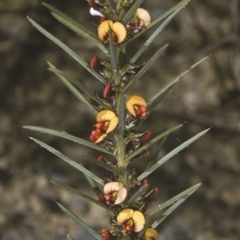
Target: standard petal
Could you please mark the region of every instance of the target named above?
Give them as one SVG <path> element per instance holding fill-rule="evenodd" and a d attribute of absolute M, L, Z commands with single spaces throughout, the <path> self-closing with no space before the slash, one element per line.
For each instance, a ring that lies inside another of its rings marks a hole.
<path fill-rule="evenodd" d="M 99 25 L 98 30 L 98 35 L 100 40 L 104 42 L 108 36 L 109 30 L 111 26 L 112 29 L 113 23 L 111 20 L 106 20 L 104 21 Z"/>
<path fill-rule="evenodd" d="M 96 117 L 97 122 L 100 122 L 108 120 L 111 121 L 116 115 L 115 113 L 109 110 L 104 110 L 100 112 L 99 112 Z"/>
<path fill-rule="evenodd" d="M 119 182 L 110 182 L 106 184 L 105 185 L 103 189 L 104 193 L 107 194 L 113 191 L 119 191 L 119 189 L 123 188 L 123 184 Z"/>
<path fill-rule="evenodd" d="M 133 106 L 132 102 L 128 101 L 126 103 L 126 107 L 129 112 L 135 117 L 136 117 L 136 113 L 134 108 L 134 104 Z"/>
<path fill-rule="evenodd" d="M 117 43 L 120 43 L 125 40 L 127 33 L 126 29 L 123 24 L 119 22 L 115 22 L 113 25 L 112 29 L 116 38 Z"/>
<path fill-rule="evenodd" d="M 149 25 L 151 21 L 151 17 L 149 13 L 145 9 L 141 8 L 138 8 L 136 11 L 134 17 L 136 23 L 138 20 L 142 20 L 144 23 L 145 27 Z"/>
<path fill-rule="evenodd" d="M 108 127 L 106 133 L 108 133 L 112 131 L 117 127 L 119 120 L 117 116 L 115 116 L 115 117 L 111 119 Z"/>
<path fill-rule="evenodd" d="M 127 189 L 126 188 L 123 188 L 119 189 L 117 197 L 115 202 L 114 205 L 122 203 L 126 198 L 127 194 Z"/>
<path fill-rule="evenodd" d="M 141 231 L 143 228 L 145 223 L 145 219 L 143 214 L 142 213 L 138 211 L 134 211 L 132 219 L 134 220 L 135 226 L 134 231 L 137 232 Z"/>
<path fill-rule="evenodd" d="M 133 212 L 135 212 L 131 209 L 126 209 L 122 211 L 118 214 L 117 219 L 118 224 L 120 224 L 120 225 L 126 221 L 127 220 L 131 218 L 132 218 Z"/>
<path fill-rule="evenodd" d="M 135 95 L 131 96 L 128 100 L 130 102 L 135 105 L 145 106 L 145 108 L 147 104 L 146 103 L 145 99 L 142 98 L 142 97 Z"/>

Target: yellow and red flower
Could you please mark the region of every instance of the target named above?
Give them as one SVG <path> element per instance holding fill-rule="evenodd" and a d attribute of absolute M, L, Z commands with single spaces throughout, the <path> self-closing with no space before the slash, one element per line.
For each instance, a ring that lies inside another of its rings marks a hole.
<path fill-rule="evenodd" d="M 129 112 L 135 117 L 137 118 L 141 118 L 145 116 L 147 112 L 147 105 L 146 101 L 142 98 L 134 95 L 130 97 L 126 103 L 126 107 Z"/>
<path fill-rule="evenodd" d="M 126 37 L 127 33 L 126 29 L 122 23 L 118 22 L 114 22 L 111 20 L 105 20 L 99 25 L 98 30 L 98 35 L 101 41 L 105 44 L 107 44 L 109 41 L 109 36 L 110 28 L 113 34 L 113 39 L 115 44 L 118 44 L 124 41 Z"/>
<path fill-rule="evenodd" d="M 100 194 L 99 199 L 99 201 L 106 203 L 108 205 L 116 205 L 122 203 L 126 198 L 127 194 L 127 190 L 123 185 L 122 183 L 118 182 L 110 182 L 105 185 L 103 190 L 104 194 Z"/>
<path fill-rule="evenodd" d="M 117 217 L 117 223 L 123 227 L 122 232 L 131 234 L 133 232 L 140 232 L 144 227 L 145 223 L 145 219 L 143 214 L 139 211 L 135 211 L 132 209 L 125 209 L 119 213 Z"/>
<path fill-rule="evenodd" d="M 119 121 L 118 118 L 115 113 L 109 110 L 104 110 L 100 112 L 99 112 L 96 117 L 97 123 L 94 125 L 96 129 L 91 132 L 90 138 L 93 142 L 98 143 L 102 141 L 106 138 L 108 133 L 112 132 L 117 126 Z"/>

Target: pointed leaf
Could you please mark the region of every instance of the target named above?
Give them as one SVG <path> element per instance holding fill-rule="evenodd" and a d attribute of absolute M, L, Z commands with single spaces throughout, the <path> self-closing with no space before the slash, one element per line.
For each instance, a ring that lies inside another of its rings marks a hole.
<path fill-rule="evenodd" d="M 92 188 L 96 195 L 98 197 L 101 192 L 100 190 L 94 181 L 87 175 L 85 175 L 85 177 L 89 184 L 91 188 Z"/>
<path fill-rule="evenodd" d="M 54 72 L 63 83 L 73 94 L 78 100 L 84 104 L 89 111 L 95 115 L 98 113 L 96 109 L 91 105 L 93 104 L 90 104 L 84 96 L 72 85 L 65 77 L 61 75 L 56 72 Z M 50 64 L 50 66 L 51 66 L 53 67 L 54 66 Z"/>
<path fill-rule="evenodd" d="M 82 220 L 79 218 L 69 210 L 59 203 L 57 203 L 58 205 L 62 210 L 64 212 L 73 220 L 79 225 L 89 232 L 92 236 L 99 240 L 102 240 L 103 239 L 101 235 L 100 235 L 96 232 L 88 225 Z"/>
<path fill-rule="evenodd" d="M 54 17 L 60 22 L 79 35 L 80 35 L 97 46 L 98 48 L 106 54 L 108 54 L 108 50 L 105 47 L 99 40 L 97 36 L 97 35 L 85 28 L 77 22 L 72 18 L 66 14 L 62 12 L 58 9 L 46 3 L 42 3 L 43 5 L 49 9 L 52 13 L 53 17 Z"/>
<path fill-rule="evenodd" d="M 149 175 L 166 162 L 181 151 L 187 147 L 192 143 L 205 134 L 209 129 L 207 129 L 197 134 L 193 137 L 183 143 L 166 155 L 162 158 L 158 160 L 158 162 L 153 165 L 138 177 L 139 182 L 140 181 L 147 177 Z"/>
<path fill-rule="evenodd" d="M 51 135 L 57 136 L 71 141 L 93 149 L 109 154 L 113 154 L 107 150 L 106 149 L 95 144 L 80 138 L 76 137 L 65 132 L 62 132 L 46 128 L 34 126 L 23 126 L 24 129 L 28 129 L 32 131 L 35 131 L 48 134 Z"/>
<path fill-rule="evenodd" d="M 157 142 L 163 138 L 168 135 L 172 132 L 176 130 L 181 127 L 182 127 L 182 124 L 179 125 L 174 127 L 164 132 L 156 137 L 152 139 L 148 142 L 144 144 L 144 145 L 133 152 L 125 159 L 125 161 L 129 161 L 133 159 L 133 158 L 139 154 L 144 150 L 145 150 L 153 144 Z"/>
<path fill-rule="evenodd" d="M 81 192 L 78 190 L 64 184 L 61 184 L 53 180 L 50 181 L 57 186 L 62 188 L 70 192 L 78 195 L 82 197 L 88 201 L 90 201 L 95 204 L 103 208 L 112 216 L 114 216 L 114 214 L 112 210 L 106 205 L 93 198 L 86 194 Z"/>
<path fill-rule="evenodd" d="M 140 187 L 136 193 L 135 192 L 127 202 L 127 205 L 130 206 L 131 206 L 133 202 L 145 192 L 149 186 L 150 185 L 144 185 Z"/>
<path fill-rule="evenodd" d="M 67 53 L 75 60 L 80 64 L 89 72 L 97 79 L 104 84 L 105 83 L 105 79 L 103 78 L 92 69 L 90 67 L 85 61 L 72 50 L 62 42 L 47 31 L 38 24 L 35 21 L 28 17 L 28 19 L 35 28 L 52 41 L 61 48 Z"/>
<path fill-rule="evenodd" d="M 61 76 L 66 79 L 66 80 L 74 85 L 79 89 L 84 92 L 87 96 L 95 101 L 101 106 L 105 109 L 108 109 L 108 106 L 107 106 L 98 98 L 87 89 L 85 85 L 84 85 L 79 81 L 72 77 L 66 73 L 56 68 L 51 62 L 47 61 L 48 65 L 49 63 L 50 68 L 48 68 L 49 70 L 57 75 L 57 74 Z"/>
<path fill-rule="evenodd" d="M 183 5 L 178 8 L 163 22 L 154 32 L 148 39 L 144 44 L 138 51 L 131 60 L 130 63 L 133 64 L 141 55 L 146 49 L 153 41 L 162 31 L 167 25 L 175 16 L 180 10 L 186 6 L 184 5 Z"/>
<path fill-rule="evenodd" d="M 168 216 L 180 205 L 190 196 L 198 189 L 201 184 L 200 183 L 190 188 L 183 192 L 181 197 L 180 196 L 173 205 L 166 211 L 162 214 L 163 215 L 150 226 L 153 228 L 155 228 Z M 184 194 L 183 194 L 184 192 L 186 193 Z"/>
<path fill-rule="evenodd" d="M 103 180 L 98 177 L 94 174 L 85 168 L 80 164 L 77 163 L 66 156 L 57 150 L 48 145 L 37 139 L 30 137 L 31 141 L 32 140 L 47 150 L 53 154 L 57 156 L 64 161 L 68 163 L 68 164 L 82 172 L 84 175 L 88 175 L 91 178 L 97 182 L 102 185 L 104 185 L 104 184 Z"/>
<path fill-rule="evenodd" d="M 168 46 L 168 44 L 166 44 L 158 50 L 147 62 L 137 74 L 132 77 L 132 78 L 122 91 L 123 93 L 127 91 L 131 85 L 141 77 L 155 62 L 164 52 Z"/>
<path fill-rule="evenodd" d="M 153 21 L 144 29 L 135 35 L 131 38 L 124 42 L 122 46 L 124 46 L 126 45 L 137 38 L 151 28 L 157 24 L 165 18 L 169 16 L 169 15 L 175 11 L 179 12 L 178 11 L 179 7 L 181 9 L 187 5 L 191 0 L 184 0 L 179 3 L 175 5 L 163 14 L 158 17 L 158 18 Z"/>
<path fill-rule="evenodd" d="M 72 236 L 68 234 L 67 236 L 67 240 L 75 240 Z"/>
<path fill-rule="evenodd" d="M 166 140 L 168 137 L 168 135 L 164 137 L 160 143 L 156 148 L 153 153 L 154 154 L 151 154 L 147 162 L 149 162 L 146 168 L 147 169 L 151 167 L 157 160 L 157 157 L 163 146 L 166 141 Z"/>
<path fill-rule="evenodd" d="M 106 169 L 106 170 L 110 171 L 115 174 L 118 175 L 120 174 L 120 172 L 116 167 L 116 166 L 108 164 L 98 160 L 95 158 L 94 158 L 87 156 L 83 156 L 83 159 L 86 159 L 87 161 L 91 161 L 90 162 L 99 166 Z"/>
<path fill-rule="evenodd" d="M 123 24 L 125 25 L 135 13 L 137 9 L 138 8 L 139 8 L 144 1 L 145 0 L 139 0 L 135 1 L 135 2 L 129 10 L 125 15 L 122 20 Z"/>
<path fill-rule="evenodd" d="M 149 217 L 160 211 L 169 206 L 174 204 L 177 201 L 181 199 L 186 199 L 196 191 L 201 185 L 201 183 L 199 183 L 185 190 L 179 194 L 173 197 L 162 204 L 161 204 L 157 207 L 153 209 L 145 215 L 147 216 L 145 217 Z"/>
<path fill-rule="evenodd" d="M 147 101 L 147 105 L 148 113 L 149 114 L 153 111 L 158 104 L 163 98 L 171 89 L 180 79 L 181 78 L 185 75 L 191 70 L 197 66 L 201 63 L 208 58 L 208 57 L 209 56 L 205 57 L 191 66 L 185 71 L 181 73 L 177 76 L 169 83 L 167 84 L 159 91 Z"/>

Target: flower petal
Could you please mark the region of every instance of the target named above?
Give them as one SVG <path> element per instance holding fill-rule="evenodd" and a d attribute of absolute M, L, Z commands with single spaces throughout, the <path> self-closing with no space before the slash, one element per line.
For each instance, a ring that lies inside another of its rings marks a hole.
<path fill-rule="evenodd" d="M 138 211 L 134 211 L 133 215 L 132 217 L 135 223 L 135 227 L 134 231 L 136 232 L 140 232 L 143 228 L 145 223 L 145 219 L 143 214 L 142 213 Z"/>
<path fill-rule="evenodd" d="M 135 13 L 134 16 L 135 22 L 138 22 L 138 20 L 142 20 L 144 23 L 144 25 L 145 27 L 149 25 L 151 21 L 151 17 L 149 13 L 145 9 L 141 8 L 138 8 Z"/>
<path fill-rule="evenodd" d="M 131 96 L 128 100 L 130 102 L 135 105 L 138 105 L 146 107 L 147 105 L 145 99 L 142 98 L 142 97 L 135 95 Z"/>
<path fill-rule="evenodd" d="M 123 184 L 119 182 L 110 182 L 106 184 L 105 185 L 103 189 L 104 193 L 107 194 L 113 191 L 119 191 L 122 187 L 123 189 Z"/>
<path fill-rule="evenodd" d="M 100 40 L 104 42 L 106 41 L 106 37 L 108 40 L 108 35 L 110 27 L 112 28 L 113 24 L 113 21 L 109 20 L 106 20 L 104 21 L 99 25 L 98 30 L 98 35 Z"/>
<path fill-rule="evenodd" d="M 106 133 L 108 133 L 112 131 L 117 127 L 119 120 L 117 116 L 116 116 L 112 119 L 111 119 L 108 127 Z"/>
<path fill-rule="evenodd" d="M 123 188 L 119 189 L 117 197 L 115 202 L 114 205 L 122 203 L 126 198 L 127 194 L 127 189 L 126 188 Z"/>
<path fill-rule="evenodd" d="M 111 121 L 116 115 L 115 113 L 109 110 L 104 110 L 100 112 L 99 112 L 96 117 L 97 122 L 105 121 L 107 120 Z"/>
<path fill-rule="evenodd" d="M 100 12 L 96 10 L 92 7 L 90 9 L 90 14 L 93 16 L 98 16 L 103 17 L 104 15 Z"/>
<path fill-rule="evenodd" d="M 130 209 L 125 209 L 119 213 L 117 217 L 117 221 L 119 225 L 120 223 L 120 225 L 126 221 L 127 220 L 131 218 L 132 218 L 132 216 L 134 212 L 134 210 Z"/>
<path fill-rule="evenodd" d="M 127 33 L 126 29 L 123 24 L 119 22 L 115 22 L 113 25 L 112 29 L 116 37 L 117 41 L 117 43 L 120 43 L 125 40 Z"/>
<path fill-rule="evenodd" d="M 104 134 L 100 136 L 97 140 L 97 141 L 94 142 L 97 143 L 98 143 L 104 140 L 107 136 L 107 134 Z"/>
<path fill-rule="evenodd" d="M 159 238 L 159 236 L 155 229 L 152 228 L 148 228 L 145 233 L 145 239 L 148 240 L 158 240 Z"/>

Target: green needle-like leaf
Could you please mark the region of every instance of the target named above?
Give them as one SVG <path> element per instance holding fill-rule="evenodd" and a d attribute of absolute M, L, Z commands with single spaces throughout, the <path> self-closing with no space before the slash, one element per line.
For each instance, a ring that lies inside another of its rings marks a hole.
<path fill-rule="evenodd" d="M 106 205 L 93 198 L 86 194 L 81 192 L 78 190 L 64 184 L 61 184 L 55 181 L 51 180 L 52 183 L 59 187 L 61 187 L 61 188 L 66 190 L 74 194 L 78 195 L 82 197 L 88 201 L 90 201 L 95 204 L 103 208 L 112 216 L 114 216 L 114 214 L 112 210 Z"/>
<path fill-rule="evenodd" d="M 154 26 L 167 17 L 172 13 L 176 11 L 177 12 L 179 12 L 179 9 L 183 9 L 191 0 L 184 0 L 182 1 L 171 8 L 163 14 L 153 21 L 144 29 L 135 35 L 134 36 L 123 43 L 122 46 L 124 46 L 128 44 L 132 41 L 134 40 L 147 31 Z"/>
<path fill-rule="evenodd" d="M 140 187 L 136 193 L 131 196 L 131 197 L 127 202 L 127 206 L 131 206 L 132 203 L 145 192 L 146 192 L 147 188 L 148 190 L 149 185 L 144 185 Z"/>
<path fill-rule="evenodd" d="M 150 98 L 148 99 L 147 103 L 147 107 L 148 111 L 146 116 L 144 118 L 140 120 L 138 124 L 137 129 L 141 126 L 156 107 L 167 94 L 179 80 L 191 70 L 197 66 L 201 63 L 208 58 L 208 57 L 209 56 L 205 57 L 191 66 L 186 70 L 178 75 L 169 83 L 164 86 L 156 93 Z"/>
<path fill-rule="evenodd" d="M 31 141 L 32 140 L 53 154 L 57 156 L 64 161 L 68 163 L 68 164 L 82 172 L 83 174 L 88 176 L 94 180 L 95 181 L 102 185 L 104 185 L 104 184 L 103 180 L 98 177 L 94 174 L 85 168 L 80 164 L 77 163 L 66 156 L 57 150 L 50 146 L 37 139 L 30 137 Z"/>
<path fill-rule="evenodd" d="M 56 68 L 51 62 L 47 61 L 48 65 L 49 63 L 50 68 L 48 68 L 49 70 L 57 75 L 59 75 L 66 79 L 66 80 L 74 85 L 79 89 L 84 92 L 87 96 L 95 101 L 101 106 L 105 109 L 108 109 L 108 106 L 107 106 L 98 98 L 87 89 L 85 85 L 84 85 L 79 81 L 72 77 L 66 73 Z"/>
<path fill-rule="evenodd" d="M 106 170 L 110 171 L 115 174 L 118 175 L 120 174 L 120 172 L 116 166 L 107 164 L 94 158 L 87 156 L 83 156 L 83 159 L 87 159 L 86 160 L 99 166 L 106 169 Z"/>
<path fill-rule="evenodd" d="M 123 24 L 125 25 L 130 19 L 134 14 L 136 12 L 137 8 L 139 8 L 144 1 L 145 0 L 139 0 L 135 1 L 135 2 L 129 10 L 125 15 L 122 20 Z"/>
<path fill-rule="evenodd" d="M 162 204 L 161 204 L 157 207 L 153 209 L 145 215 L 147 216 L 145 217 L 149 217 L 160 211 L 169 206 L 174 204 L 177 201 L 181 199 L 186 199 L 196 191 L 201 185 L 201 183 L 199 183 L 185 190 L 179 194 L 168 200 Z"/>
<path fill-rule="evenodd" d="M 171 204 L 168 205 L 172 205 L 169 209 L 162 214 L 163 215 L 150 226 L 153 228 L 155 228 L 168 216 L 180 205 L 190 196 L 201 186 L 201 183 L 199 183 L 188 189 L 171 199 L 168 201 L 171 201 Z M 162 205 L 160 205 L 160 209 L 162 210 L 163 209 Z M 148 216 L 151 216 L 152 214 L 151 215 L 149 214 Z"/>
<path fill-rule="evenodd" d="M 132 77 L 132 78 L 122 91 L 124 93 L 128 90 L 130 86 L 142 76 L 155 62 L 164 52 L 168 46 L 168 44 L 166 44 L 158 50 L 147 62 L 137 74 Z"/>
<path fill-rule="evenodd" d="M 62 42 L 47 31 L 38 24 L 35 21 L 28 17 L 28 19 L 35 28 L 52 41 L 61 48 L 67 53 L 75 60 L 80 64 L 89 72 L 97 79 L 104 84 L 105 83 L 105 79 L 103 78 L 92 69 L 90 67 L 85 61 L 72 50 Z"/>
<path fill-rule="evenodd" d="M 71 83 L 62 75 L 57 73 L 58 72 L 54 72 L 59 78 L 63 83 L 73 94 L 77 99 L 85 105 L 87 109 L 95 115 L 98 113 L 97 111 L 87 100 Z M 52 64 L 48 63 L 51 67 L 55 67 Z"/>
<path fill-rule="evenodd" d="M 185 5 L 183 5 L 178 8 L 163 22 L 154 32 L 148 39 L 144 44 L 138 51 L 131 60 L 130 63 L 133 64 L 141 55 L 146 49 L 153 41 L 162 31 L 167 25 L 181 9 L 185 7 Z"/>
<path fill-rule="evenodd" d="M 68 234 L 67 236 L 67 240 L 75 240 L 72 236 Z"/>
<path fill-rule="evenodd" d="M 148 164 L 146 168 L 147 169 L 151 167 L 157 160 L 157 157 L 168 137 L 168 135 L 164 137 L 161 141 L 159 145 L 158 144 L 156 148 L 153 153 L 154 154 L 149 155 L 151 156 L 149 157 L 147 163 L 148 161 Z"/>
<path fill-rule="evenodd" d="M 88 147 L 105 153 L 113 155 L 112 154 L 112 153 L 107 150 L 106 149 L 95 144 L 80 138 L 76 137 L 65 132 L 62 132 L 46 128 L 34 126 L 23 126 L 24 129 L 28 129 L 32 131 L 35 131 L 48 134 L 51 135 L 57 136 L 71 141 Z"/>
<path fill-rule="evenodd" d="M 97 46 L 98 48 L 106 54 L 108 55 L 109 54 L 107 49 L 105 47 L 99 40 L 97 36 L 97 35 L 85 28 L 77 22 L 72 18 L 66 14 L 62 12 L 58 9 L 46 3 L 42 3 L 43 5 L 49 9 L 52 13 L 53 17 L 73 31 L 79 35 L 80 35 Z"/>
<path fill-rule="evenodd" d="M 87 175 L 85 175 L 85 177 L 89 184 L 91 188 L 92 188 L 96 195 L 98 197 L 101 192 L 100 190 L 94 181 Z"/>
<path fill-rule="evenodd" d="M 156 137 L 152 139 L 148 142 L 144 144 L 144 145 L 133 152 L 125 159 L 125 161 L 129 161 L 134 159 L 134 157 L 138 155 L 143 151 L 150 147 L 153 144 L 157 142 L 163 138 L 168 135 L 172 132 L 180 128 L 181 126 L 182 128 L 182 124 L 179 125 L 174 127 L 170 129 L 169 129 Z"/>
<path fill-rule="evenodd" d="M 167 84 L 155 94 L 150 98 L 148 99 L 147 104 L 148 114 L 150 114 L 164 97 L 172 88 L 179 80 L 191 70 L 197 66 L 208 58 L 208 57 L 209 56 L 205 57 L 188 68 L 188 69 L 181 73 L 177 76 L 169 83 Z"/>
<path fill-rule="evenodd" d="M 153 165 L 138 177 L 138 180 L 141 181 L 148 176 L 158 168 L 174 156 L 187 147 L 192 143 L 205 134 L 209 129 L 207 129 L 199 133 L 193 137 L 186 141 L 176 148 L 159 160 L 158 161 L 158 162 Z"/>
<path fill-rule="evenodd" d="M 103 240 L 102 236 L 100 235 L 96 232 L 82 220 L 79 218 L 69 210 L 59 203 L 57 203 L 58 205 L 62 210 L 64 212 L 73 220 L 82 227 L 86 230 L 94 237 L 99 240 Z"/>

